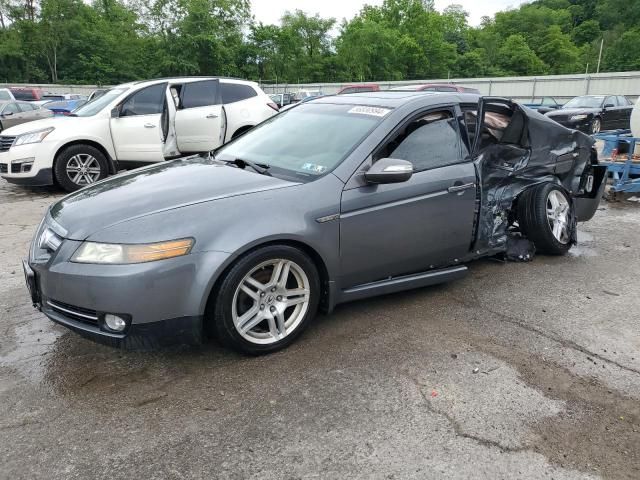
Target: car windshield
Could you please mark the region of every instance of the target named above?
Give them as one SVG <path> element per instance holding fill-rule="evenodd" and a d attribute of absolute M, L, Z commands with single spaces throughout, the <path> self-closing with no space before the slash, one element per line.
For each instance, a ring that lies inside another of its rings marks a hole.
<path fill-rule="evenodd" d="M 581 97 L 576 97 L 568 101 L 563 107 L 564 109 L 577 108 L 599 108 L 601 107 L 605 97 L 603 96 L 579 96 Z"/>
<path fill-rule="evenodd" d="M 345 105 L 315 104 L 311 103 L 296 107 L 273 117 L 254 129 L 223 147 L 216 152 L 216 159 L 227 161 L 240 159 L 275 168 L 268 171 L 275 175 L 281 173 L 304 179 L 320 176 L 332 170 L 356 147 L 390 110 L 386 108 Z"/>
<path fill-rule="evenodd" d="M 82 117 L 87 117 L 95 115 L 128 89 L 124 88 L 115 88 L 108 91 L 100 97 L 96 98 L 82 106 L 73 112 L 75 116 Z"/>

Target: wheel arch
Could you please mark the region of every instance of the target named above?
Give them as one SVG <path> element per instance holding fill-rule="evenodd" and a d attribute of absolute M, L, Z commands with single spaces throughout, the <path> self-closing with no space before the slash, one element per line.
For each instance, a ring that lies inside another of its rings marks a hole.
<path fill-rule="evenodd" d="M 76 139 L 78 140 L 69 141 L 58 147 L 54 155 L 54 160 L 52 164 L 52 168 L 55 169 L 55 165 L 61 152 L 65 149 L 71 146 L 78 145 L 88 145 L 93 147 L 99 150 L 104 155 L 107 160 L 109 164 L 109 175 L 117 174 L 117 167 L 112 157 L 104 146 L 98 142 L 93 140 L 83 139 Z"/>
<path fill-rule="evenodd" d="M 543 184 L 550 183 L 562 188 L 571 202 L 573 201 L 573 197 L 557 176 L 549 176 L 543 180 L 530 184 L 525 187 L 513 198 L 511 206 L 511 212 L 517 213 L 517 208 L 518 202 L 524 195 Z"/>
<path fill-rule="evenodd" d="M 234 139 L 248 131 L 254 127 L 254 125 L 244 125 L 239 127 L 235 130 L 231 136 L 231 139 Z"/>
<path fill-rule="evenodd" d="M 325 311 L 329 310 L 335 301 L 333 292 L 331 286 L 331 277 L 326 262 L 317 250 L 307 243 L 301 240 L 293 238 L 276 238 L 274 239 L 264 239 L 254 243 L 247 245 L 233 253 L 214 275 L 206 293 L 206 299 L 204 305 L 204 322 L 206 323 L 211 316 L 214 308 L 220 286 L 226 275 L 229 271 L 242 256 L 259 249 L 269 246 L 289 246 L 297 249 L 308 255 L 316 267 L 320 278 L 321 289 L 320 308 Z"/>

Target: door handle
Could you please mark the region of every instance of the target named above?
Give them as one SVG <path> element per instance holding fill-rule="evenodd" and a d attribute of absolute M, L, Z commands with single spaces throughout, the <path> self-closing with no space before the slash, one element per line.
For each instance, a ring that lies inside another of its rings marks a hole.
<path fill-rule="evenodd" d="M 148 123 L 144 124 L 144 127 L 147 128 L 155 128 L 156 126 L 156 125 L 151 123 Z"/>
<path fill-rule="evenodd" d="M 475 183 L 467 183 L 469 184 L 455 185 L 451 186 L 446 190 L 450 193 L 457 193 L 475 187 Z"/>
<path fill-rule="evenodd" d="M 218 115 L 217 115 L 213 113 L 206 115 L 207 120 L 208 119 L 213 119 L 218 118 Z"/>

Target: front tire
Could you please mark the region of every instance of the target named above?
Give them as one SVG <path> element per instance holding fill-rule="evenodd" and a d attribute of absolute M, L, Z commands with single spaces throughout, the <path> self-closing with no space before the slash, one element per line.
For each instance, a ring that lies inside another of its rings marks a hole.
<path fill-rule="evenodd" d="M 299 336 L 313 319 L 317 311 L 320 298 L 320 282 L 317 268 L 311 259 L 303 252 L 293 247 L 274 245 L 257 249 L 242 257 L 226 274 L 219 288 L 215 302 L 213 321 L 215 330 L 222 343 L 245 354 L 256 355 L 270 353 L 287 347 Z"/>
<path fill-rule="evenodd" d="M 68 192 L 72 192 L 91 184 L 108 176 L 108 162 L 104 154 L 99 150 L 91 145 L 81 144 L 72 145 L 62 150 L 56 157 L 54 168 L 54 172 L 57 183 Z"/>
<path fill-rule="evenodd" d="M 565 255 L 571 247 L 575 236 L 576 223 L 573 204 L 564 189 L 555 184 L 549 183 L 544 183 L 526 190 L 518 200 L 518 221 L 521 233 L 534 243 L 537 251 L 552 255 Z"/>

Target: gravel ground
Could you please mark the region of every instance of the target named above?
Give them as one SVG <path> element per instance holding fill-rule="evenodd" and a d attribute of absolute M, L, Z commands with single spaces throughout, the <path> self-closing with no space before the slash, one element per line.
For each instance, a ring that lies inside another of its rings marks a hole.
<path fill-rule="evenodd" d="M 213 343 L 196 348 L 181 347 L 152 352 L 125 352 L 97 345 L 53 324 L 29 305 L 19 262 L 46 207 L 61 194 L 49 189 L 26 190 L 0 183 L 0 479 L 178 479 L 182 478 L 275 479 L 315 478 L 456 479 L 525 479 L 640 478 L 640 203 L 604 204 L 590 223 L 580 225 L 579 244 L 564 258 L 538 256 L 529 264 L 478 261 L 470 265 L 470 275 L 455 283 L 340 306 L 331 316 L 320 316 L 306 334 L 288 350 L 262 358 L 244 358 Z"/>

